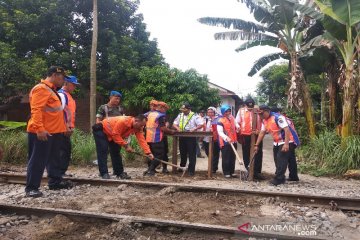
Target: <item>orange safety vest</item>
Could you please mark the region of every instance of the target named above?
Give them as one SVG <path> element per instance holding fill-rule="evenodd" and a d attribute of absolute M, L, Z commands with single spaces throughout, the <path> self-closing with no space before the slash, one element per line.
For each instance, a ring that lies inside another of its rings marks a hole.
<path fill-rule="evenodd" d="M 263 121 L 264 127 L 265 125 L 266 132 L 270 133 L 272 135 L 274 143 L 279 144 L 277 143 L 284 142 L 285 142 L 285 136 L 283 136 L 283 133 L 282 128 L 279 127 L 275 120 L 275 116 L 271 115 L 268 119 L 264 119 Z M 290 132 L 289 137 L 289 142 L 294 142 L 294 139 L 292 134 Z"/>
<path fill-rule="evenodd" d="M 36 133 L 46 131 L 51 134 L 60 133 L 66 132 L 66 127 L 64 119 L 64 113 L 62 107 L 60 98 L 57 93 L 54 89 L 55 85 L 47 80 L 42 80 L 39 84 L 35 85 L 30 92 L 29 97 L 30 106 L 31 110 L 31 117 L 29 121 L 27 127 L 27 132 Z"/>
<path fill-rule="evenodd" d="M 161 141 L 163 137 L 163 133 L 160 128 L 159 123 L 159 118 L 165 116 L 165 114 L 158 111 L 151 111 L 147 116 L 148 119 L 146 125 L 146 140 L 148 143 L 152 143 L 161 142 Z"/>
<path fill-rule="evenodd" d="M 132 125 L 135 120 L 135 118 L 134 117 L 126 116 L 117 116 L 115 117 L 111 117 L 107 118 L 102 121 L 101 120 L 103 127 L 103 131 L 107 137 L 109 141 L 113 141 L 122 146 L 128 145 L 127 144 L 127 142 L 123 139 L 128 137 L 132 134 L 136 134 L 135 135 L 139 144 L 146 154 L 152 153 L 145 139 L 143 131 L 138 131 L 134 129 Z"/>
<path fill-rule="evenodd" d="M 216 141 L 218 141 L 219 137 L 217 130 L 218 118 L 217 116 L 215 119 L 209 121 L 211 121 L 212 132 L 213 134 L 213 139 L 214 143 Z"/>
<path fill-rule="evenodd" d="M 236 142 L 237 140 L 237 136 L 236 132 L 235 121 L 234 117 L 230 116 L 229 115 L 230 119 L 226 117 L 221 117 L 218 121 L 218 125 L 222 125 L 224 130 L 224 132 L 231 140 L 231 142 Z M 223 140 L 221 136 L 219 136 L 219 144 L 221 149 L 225 144 L 229 144 Z"/>
<path fill-rule="evenodd" d="M 65 94 L 65 106 L 64 110 L 65 116 L 65 120 L 68 127 L 72 129 L 75 128 L 75 121 L 76 107 L 76 103 L 74 99 L 72 98 L 71 94 L 66 91 L 63 89 L 59 90 L 59 92 Z"/>
<path fill-rule="evenodd" d="M 252 112 L 250 111 L 246 108 L 241 108 L 240 110 L 239 108 L 240 122 L 239 121 L 240 129 L 240 134 L 243 135 L 251 135 L 253 127 L 252 128 L 253 119 Z M 257 115 L 257 130 L 261 131 L 261 119 L 258 113 Z"/>

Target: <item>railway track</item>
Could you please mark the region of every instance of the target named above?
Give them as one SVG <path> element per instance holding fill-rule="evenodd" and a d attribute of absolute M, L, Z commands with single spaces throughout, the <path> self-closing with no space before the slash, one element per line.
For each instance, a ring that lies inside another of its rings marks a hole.
<path fill-rule="evenodd" d="M 227 188 L 213 187 L 197 186 L 186 184 L 143 181 L 131 180 L 110 180 L 83 178 L 66 178 L 77 184 L 88 184 L 96 186 L 102 185 L 107 186 L 118 186 L 121 184 L 125 184 L 136 187 L 135 186 L 162 189 L 160 188 L 172 187 L 176 188 L 176 191 L 185 192 L 197 192 L 212 193 L 233 194 L 241 196 L 259 196 L 264 198 L 268 198 L 270 197 L 280 201 L 286 201 L 301 205 L 320 207 L 345 210 L 360 211 L 360 198 L 351 198 L 331 196 L 311 195 L 304 195 L 291 193 L 258 191 L 254 190 L 250 190 Z M 26 180 L 26 175 L 18 174 L 0 173 L 0 182 L 4 183 L 25 184 Z M 43 182 L 46 183 L 47 179 L 43 177 Z"/>
<path fill-rule="evenodd" d="M 295 234 L 279 232 L 250 231 L 246 232 L 240 231 L 238 227 L 234 227 L 196 223 L 158 219 L 135 216 L 89 212 L 55 208 L 42 208 L 23 206 L 8 204 L 0 204 L 0 212 L 3 214 L 32 215 L 40 217 L 44 216 L 47 217 L 53 217 L 59 214 L 72 218 L 87 220 L 91 219 L 94 220 L 103 220 L 111 222 L 118 222 L 124 220 L 129 223 L 140 223 L 145 226 L 150 226 L 163 228 L 164 227 L 174 227 L 179 229 L 200 232 L 212 233 L 226 237 L 238 237 L 242 239 L 245 237 L 252 237 L 264 239 L 291 239 L 295 240 L 300 239 L 327 239 L 316 236 L 307 237 L 305 236 L 298 236 Z"/>

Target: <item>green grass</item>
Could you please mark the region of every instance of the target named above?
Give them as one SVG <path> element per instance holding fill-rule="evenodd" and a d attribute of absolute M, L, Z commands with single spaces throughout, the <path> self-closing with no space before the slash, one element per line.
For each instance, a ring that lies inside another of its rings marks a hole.
<path fill-rule="evenodd" d="M 17 164 L 26 163 L 27 161 L 27 153 L 28 149 L 27 144 L 27 133 L 20 131 L 16 131 L 13 130 L 9 131 L 0 131 L 0 144 L 4 152 L 3 155 L 4 153 L 3 159 L 0 161 L 4 163 Z"/>
<path fill-rule="evenodd" d="M 91 133 L 86 133 L 80 130 L 76 129 L 71 137 L 72 145 L 72 153 L 71 160 L 72 158 L 71 164 L 78 165 L 84 165 L 89 164 L 93 161 L 92 160 L 96 159 L 96 151 L 95 142 L 93 137 Z"/>
<path fill-rule="evenodd" d="M 352 136 L 346 139 L 342 145 L 341 138 L 335 132 L 329 131 L 325 131 L 316 137 L 310 140 L 308 144 L 300 148 L 298 152 L 299 162 L 300 160 L 299 171 L 303 173 L 308 173 L 316 176 L 331 175 L 341 175 L 351 169 L 360 169 L 360 136 Z"/>

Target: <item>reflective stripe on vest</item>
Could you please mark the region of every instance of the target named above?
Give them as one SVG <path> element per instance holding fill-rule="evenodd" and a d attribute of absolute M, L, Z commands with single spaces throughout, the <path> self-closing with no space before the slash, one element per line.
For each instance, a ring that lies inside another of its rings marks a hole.
<path fill-rule="evenodd" d="M 252 111 L 250 111 L 246 108 L 242 108 L 238 111 L 240 111 L 240 131 L 241 135 L 251 135 L 253 130 L 253 116 Z M 255 117 L 257 117 L 257 121 L 256 128 L 259 130 L 261 130 L 261 119 L 258 114 L 255 114 L 254 112 Z"/>
<path fill-rule="evenodd" d="M 52 97 L 56 96 L 58 99 L 59 97 L 56 93 L 55 95 L 54 89 L 53 91 L 50 87 L 43 83 L 41 83 L 37 84 L 30 92 L 29 97 L 30 99 L 32 96 L 32 92 L 39 87 L 41 87 L 45 89 L 50 92 Z M 57 107 L 52 107 L 46 106 L 44 109 L 45 112 L 58 112 L 63 110 L 62 107 L 63 106 Z M 61 99 L 59 99 L 60 101 L 61 104 Z"/>
<path fill-rule="evenodd" d="M 285 140 L 285 134 L 282 128 L 280 128 L 276 122 L 275 117 L 275 116 L 271 115 L 267 120 L 265 119 L 263 120 L 266 131 L 272 135 L 273 139 L 274 142 L 277 143 L 284 142 Z M 290 142 L 294 142 L 294 139 L 291 133 L 289 135 L 289 140 Z"/>
<path fill-rule="evenodd" d="M 146 125 L 146 141 L 150 143 L 154 143 L 159 142 L 161 141 L 163 137 L 163 133 L 160 128 L 159 123 L 158 121 L 160 117 L 164 117 L 166 115 L 157 111 L 152 111 L 147 115 L 148 119 Z"/>
<path fill-rule="evenodd" d="M 218 122 L 222 124 L 225 135 L 226 135 L 230 138 L 232 142 L 236 142 L 237 140 L 236 130 L 235 125 L 235 121 L 233 117 L 231 116 L 230 115 L 230 119 L 226 117 L 223 117 L 218 120 Z M 224 141 L 222 137 L 219 137 L 219 141 L 220 147 L 222 147 L 226 144 L 228 144 L 228 143 Z"/>
<path fill-rule="evenodd" d="M 194 114 L 194 112 L 190 112 L 190 114 L 189 114 L 187 119 L 185 123 L 184 120 L 184 113 L 182 113 L 180 114 L 180 118 L 179 127 L 182 132 L 183 130 L 184 132 L 185 128 L 193 116 Z"/>
<path fill-rule="evenodd" d="M 65 100 L 65 105 L 64 109 L 65 117 L 65 121 L 68 127 L 70 128 L 74 128 L 75 126 L 75 119 L 76 105 L 75 101 L 72 97 L 70 93 L 69 93 L 63 89 L 61 89 L 57 92 L 64 94 Z"/>

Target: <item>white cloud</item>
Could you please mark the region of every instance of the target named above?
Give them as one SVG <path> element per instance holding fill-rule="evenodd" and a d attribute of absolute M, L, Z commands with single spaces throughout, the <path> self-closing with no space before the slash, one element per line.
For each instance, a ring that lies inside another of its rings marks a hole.
<path fill-rule="evenodd" d="M 185 70 L 192 68 L 196 69 L 199 73 L 208 75 L 210 81 L 242 95 L 253 92 L 257 84 L 260 80 L 259 76 L 248 77 L 247 74 L 256 60 L 266 54 L 278 51 L 273 48 L 265 47 L 259 47 L 247 50 L 240 53 L 235 52 L 235 49 L 243 42 L 239 41 L 232 41 L 214 40 L 214 33 L 228 30 L 224 28 L 204 25 L 198 22 L 197 19 L 203 17 L 218 17 L 239 18 L 250 21 L 254 21 L 252 16 L 246 6 L 236 0 L 141 0 L 139 11 L 144 15 L 144 21 L 147 25 L 147 29 L 151 34 L 151 38 L 156 38 L 160 49 L 167 62 L 173 67 Z"/>

